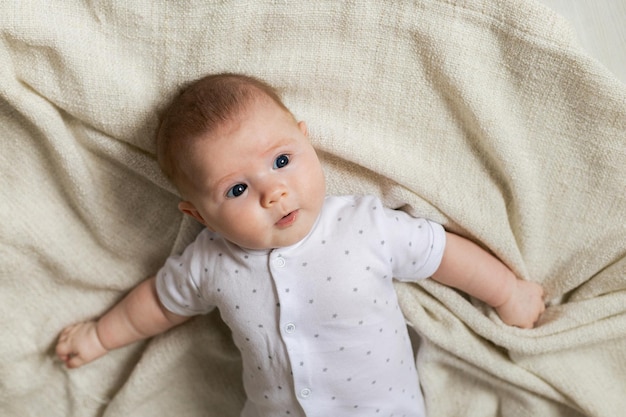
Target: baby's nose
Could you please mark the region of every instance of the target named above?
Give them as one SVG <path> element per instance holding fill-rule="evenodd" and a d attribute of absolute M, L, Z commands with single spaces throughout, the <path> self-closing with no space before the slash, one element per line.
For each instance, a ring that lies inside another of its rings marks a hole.
<path fill-rule="evenodd" d="M 287 191 L 286 187 L 280 184 L 275 184 L 267 189 L 265 193 L 262 195 L 261 202 L 262 206 L 267 208 L 272 206 L 283 198 L 287 195 Z"/>

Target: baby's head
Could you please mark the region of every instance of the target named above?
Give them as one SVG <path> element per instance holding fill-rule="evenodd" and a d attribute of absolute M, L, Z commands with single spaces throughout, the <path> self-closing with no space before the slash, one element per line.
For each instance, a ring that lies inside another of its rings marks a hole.
<path fill-rule="evenodd" d="M 272 87 L 257 79 L 237 74 L 219 74 L 206 77 L 191 84 L 172 103 L 165 114 L 157 135 L 157 155 L 160 167 L 178 188 L 184 200 L 178 205 L 181 210 L 232 242 L 249 249 L 267 249 L 294 244 L 306 236 L 318 217 L 325 195 L 324 177 L 318 158 L 308 139 L 306 123 L 296 121 Z"/>
<path fill-rule="evenodd" d="M 180 189 L 185 179 L 185 172 L 181 169 L 186 163 L 191 144 L 200 138 L 210 134 L 223 125 L 239 117 L 250 103 L 262 97 L 269 99 L 285 111 L 289 112 L 274 89 L 262 80 L 239 74 L 222 73 L 209 75 L 189 84 L 170 104 L 163 116 L 157 135 L 157 155 L 159 166 L 166 176 Z"/>

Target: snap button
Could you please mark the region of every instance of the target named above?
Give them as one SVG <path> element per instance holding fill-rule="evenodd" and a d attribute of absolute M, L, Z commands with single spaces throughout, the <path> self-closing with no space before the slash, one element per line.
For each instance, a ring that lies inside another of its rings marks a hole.
<path fill-rule="evenodd" d="M 274 264 L 276 267 L 283 268 L 286 264 L 285 258 L 279 257 L 274 260 Z"/>
<path fill-rule="evenodd" d="M 302 398 L 306 398 L 310 396 L 311 394 L 311 390 L 307 388 L 303 388 L 300 393 Z"/>
<path fill-rule="evenodd" d="M 287 323 L 285 326 L 285 331 L 288 333 L 293 333 L 295 331 L 296 327 L 294 323 Z"/>

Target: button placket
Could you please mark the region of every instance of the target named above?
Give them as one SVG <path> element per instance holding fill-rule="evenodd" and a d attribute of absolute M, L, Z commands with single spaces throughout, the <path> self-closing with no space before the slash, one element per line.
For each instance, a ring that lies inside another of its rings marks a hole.
<path fill-rule="evenodd" d="M 295 393 L 297 398 L 303 401 L 311 398 L 312 392 L 307 383 L 309 370 L 304 366 L 305 360 L 302 356 L 302 349 L 298 325 L 296 323 L 298 315 L 289 317 L 294 321 L 289 321 L 283 314 L 294 310 L 297 306 L 293 304 L 297 298 L 295 295 L 297 286 L 291 288 L 293 283 L 291 274 L 287 265 L 287 259 L 278 253 L 274 252 L 270 264 L 270 268 L 273 269 L 272 274 L 278 288 L 279 288 L 278 295 L 281 300 L 280 319 L 281 323 L 279 328 L 289 356 L 289 360 L 293 367 L 292 375 L 293 381 L 296 388 Z"/>

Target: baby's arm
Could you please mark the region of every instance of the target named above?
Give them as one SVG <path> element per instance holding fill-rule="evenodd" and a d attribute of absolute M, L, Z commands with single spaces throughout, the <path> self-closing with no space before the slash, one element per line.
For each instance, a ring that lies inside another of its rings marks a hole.
<path fill-rule="evenodd" d="M 437 271 L 433 275 L 433 279 L 441 283 L 458 289 L 485 302 L 495 308 L 501 319 L 507 324 L 524 328 L 532 328 L 545 309 L 542 287 L 536 283 L 519 279 L 503 263 L 474 243 L 457 235 L 446 233 L 446 246 L 441 264 Z"/>
<path fill-rule="evenodd" d="M 151 277 L 140 284 L 135 288 L 121 301 L 97 321 L 92 321 L 75 324 L 64 329 L 59 338 L 56 349 L 57 356 L 70 368 L 75 368 L 92 361 L 104 355 L 110 350 L 159 334 L 189 319 L 189 317 L 181 316 L 172 313 L 163 307 L 157 296 L 155 281 L 155 277 Z"/>

